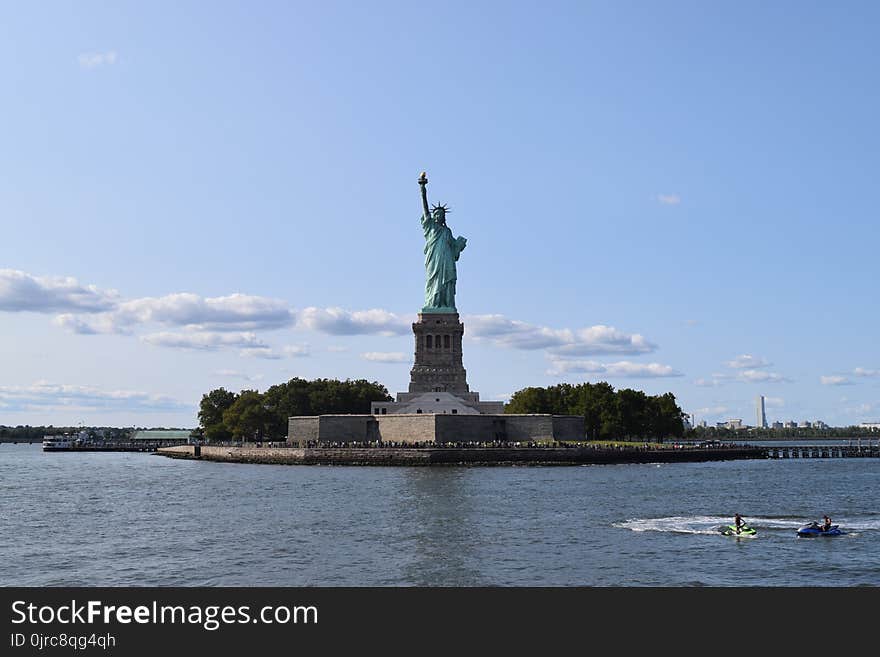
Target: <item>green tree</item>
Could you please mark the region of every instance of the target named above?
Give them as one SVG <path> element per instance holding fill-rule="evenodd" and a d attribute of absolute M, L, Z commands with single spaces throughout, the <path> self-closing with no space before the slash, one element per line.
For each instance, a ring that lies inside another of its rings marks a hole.
<path fill-rule="evenodd" d="M 204 428 L 204 434 L 207 440 L 214 441 L 220 441 L 229 440 L 232 436 L 224 422 L 223 416 L 225 411 L 230 408 L 237 398 L 235 394 L 221 387 L 203 395 L 198 416 L 200 426 Z"/>
<path fill-rule="evenodd" d="M 676 403 L 673 393 L 656 396 L 647 396 L 643 391 L 624 389 L 617 391 L 605 381 L 593 384 L 587 382 L 576 385 L 563 383 L 547 387 L 528 387 L 514 393 L 505 408 L 506 413 L 534 413 L 584 415 L 584 435 L 590 440 L 623 438 L 638 439 L 661 439 L 668 436 L 681 437 L 684 431 L 683 413 Z"/>
<path fill-rule="evenodd" d="M 260 440 L 274 438 L 271 432 L 273 416 L 264 404 L 263 395 L 255 390 L 243 390 L 236 398 L 232 405 L 223 412 L 223 423 L 234 439 L 251 440 Z"/>

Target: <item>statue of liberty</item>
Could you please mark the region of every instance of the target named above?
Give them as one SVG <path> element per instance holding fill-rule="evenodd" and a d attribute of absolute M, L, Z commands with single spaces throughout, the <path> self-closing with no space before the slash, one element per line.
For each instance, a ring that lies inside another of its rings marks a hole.
<path fill-rule="evenodd" d="M 426 275 L 425 288 L 425 305 L 422 309 L 422 313 L 456 313 L 455 298 L 457 273 L 455 264 L 466 245 L 466 237 L 453 238 L 452 231 L 446 224 L 446 215 L 450 210 L 444 205 L 437 205 L 429 209 L 426 192 L 427 178 L 426 173 L 422 172 L 418 180 L 421 190 L 423 213 L 421 220 L 426 242 L 424 250 Z"/>

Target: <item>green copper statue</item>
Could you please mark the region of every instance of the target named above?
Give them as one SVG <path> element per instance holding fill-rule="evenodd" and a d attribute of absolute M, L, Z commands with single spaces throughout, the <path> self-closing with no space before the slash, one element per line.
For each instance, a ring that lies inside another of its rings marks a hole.
<path fill-rule="evenodd" d="M 446 224 L 446 215 L 449 211 L 445 205 L 437 205 L 429 209 L 426 192 L 427 178 L 426 173 L 422 172 L 418 180 L 420 186 L 423 206 L 423 214 L 421 220 L 426 242 L 424 250 L 426 274 L 425 291 L 425 305 L 422 309 L 422 313 L 456 313 L 455 298 L 457 273 L 455 264 L 466 245 L 465 237 L 453 238 L 452 231 Z"/>

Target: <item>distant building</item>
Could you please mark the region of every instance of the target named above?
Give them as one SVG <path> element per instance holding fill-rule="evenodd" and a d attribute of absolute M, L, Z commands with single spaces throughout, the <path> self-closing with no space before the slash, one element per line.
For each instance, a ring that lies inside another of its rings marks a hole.
<path fill-rule="evenodd" d="M 873 431 L 876 430 L 880 430 L 880 422 L 864 422 L 859 425 L 860 429 L 861 428 L 869 429 Z"/>
<path fill-rule="evenodd" d="M 813 422 L 813 428 L 823 429 L 827 429 L 830 427 L 824 421 L 818 420 Z"/>
<path fill-rule="evenodd" d="M 765 397 L 761 395 L 756 398 L 756 427 L 761 428 L 768 428 L 765 411 Z"/>
<path fill-rule="evenodd" d="M 742 424 L 742 419 L 728 419 L 727 421 L 715 423 L 717 428 L 739 430 L 747 428 Z"/>
<path fill-rule="evenodd" d="M 797 423 L 794 421 L 791 420 L 784 422 L 784 428 L 797 428 Z"/>
<path fill-rule="evenodd" d="M 802 421 L 798 424 L 798 428 L 811 428 L 813 424 L 809 421 Z"/>
<path fill-rule="evenodd" d="M 191 430 L 137 430 L 131 437 L 131 441 L 142 441 L 158 443 L 165 443 L 171 445 L 188 443 Z"/>
<path fill-rule="evenodd" d="M 772 429 L 776 430 L 781 429 L 784 427 L 783 422 L 779 421 L 774 421 L 772 424 Z"/>

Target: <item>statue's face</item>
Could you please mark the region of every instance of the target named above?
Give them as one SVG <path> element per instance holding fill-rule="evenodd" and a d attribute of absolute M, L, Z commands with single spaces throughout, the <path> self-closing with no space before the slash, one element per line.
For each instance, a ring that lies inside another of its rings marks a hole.
<path fill-rule="evenodd" d="M 437 222 L 442 225 L 445 225 L 445 213 L 442 209 L 434 210 L 434 217 Z"/>

